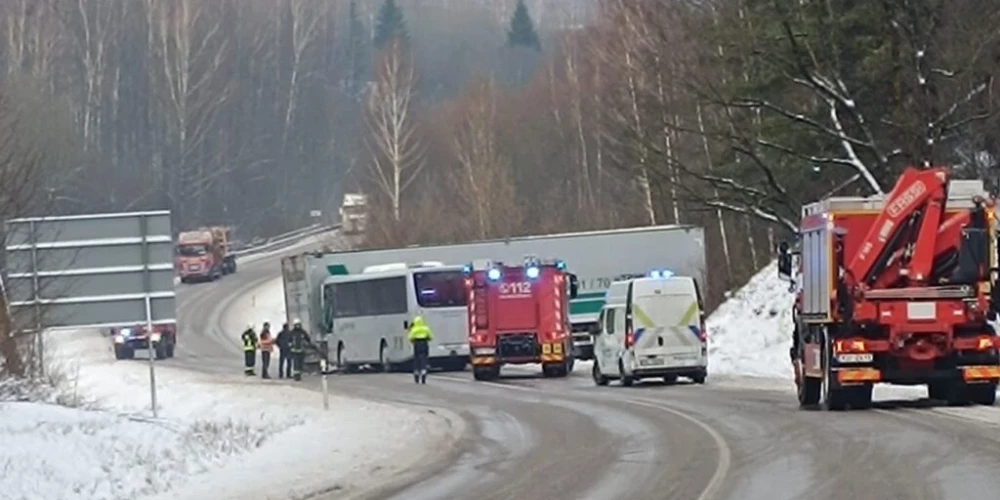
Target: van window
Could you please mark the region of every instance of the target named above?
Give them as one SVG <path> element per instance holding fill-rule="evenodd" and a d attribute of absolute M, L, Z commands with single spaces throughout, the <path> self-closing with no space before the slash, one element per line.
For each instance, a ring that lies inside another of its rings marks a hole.
<path fill-rule="evenodd" d="M 625 322 L 625 308 L 620 308 L 622 309 L 616 312 L 619 314 L 615 314 L 614 320 L 615 326 L 614 324 L 615 331 L 625 331 L 626 327 Z"/>
<path fill-rule="evenodd" d="M 608 334 L 615 334 L 615 309 L 607 309 L 606 311 L 604 332 Z"/>

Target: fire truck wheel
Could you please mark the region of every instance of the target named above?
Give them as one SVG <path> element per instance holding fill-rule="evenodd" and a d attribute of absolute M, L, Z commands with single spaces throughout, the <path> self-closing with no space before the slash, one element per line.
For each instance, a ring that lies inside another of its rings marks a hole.
<path fill-rule="evenodd" d="M 474 367 L 473 370 L 474 379 L 480 381 L 487 381 L 492 380 L 498 377 L 499 373 L 499 368 L 485 367 Z"/>
<path fill-rule="evenodd" d="M 604 375 L 600 370 L 599 363 L 595 360 L 594 364 L 593 362 L 592 375 L 593 379 L 596 385 L 601 386 L 606 386 L 609 382 L 609 378 Z"/>
<path fill-rule="evenodd" d="M 167 358 L 166 350 L 166 346 L 162 343 L 158 343 L 154 345 L 155 354 L 155 358 L 158 360 L 162 360 Z"/>
<path fill-rule="evenodd" d="M 115 358 L 119 360 L 134 359 L 134 350 L 124 346 L 115 346 Z"/>

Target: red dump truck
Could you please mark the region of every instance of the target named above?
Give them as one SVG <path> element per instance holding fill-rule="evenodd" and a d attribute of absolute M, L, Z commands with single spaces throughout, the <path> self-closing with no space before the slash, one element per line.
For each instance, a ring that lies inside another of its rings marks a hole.
<path fill-rule="evenodd" d="M 798 398 L 801 406 L 818 406 L 828 410 L 871 407 L 873 384 L 927 385 L 930 399 L 947 401 L 950 405 L 994 404 L 1000 375 L 999 340 L 988 320 L 995 318 L 998 308 L 996 222 L 993 200 L 985 192 L 981 181 L 951 181 L 947 168 L 907 169 L 889 194 L 870 198 L 833 197 L 803 207 L 797 252 L 784 242 L 779 250 L 779 274 L 791 279 L 794 255 L 799 256 L 799 293 L 794 312 L 795 330 L 792 354 L 798 361 Z"/>
<path fill-rule="evenodd" d="M 176 265 L 179 276 L 182 283 L 201 281 L 213 281 L 225 275 L 236 273 L 236 260 L 230 249 L 231 229 L 223 226 L 204 227 L 193 231 L 182 232 L 178 235 L 176 249 Z"/>
<path fill-rule="evenodd" d="M 524 262 L 513 265 L 487 260 L 478 260 L 466 266 L 465 290 L 467 294 L 467 304 L 470 358 L 475 380 L 488 380 L 498 378 L 502 365 L 541 363 L 544 376 L 565 377 L 572 371 L 574 364 L 571 324 L 569 318 L 569 301 L 576 296 L 578 287 L 576 277 L 566 271 L 564 262 L 556 260 L 542 261 L 529 256 Z"/>

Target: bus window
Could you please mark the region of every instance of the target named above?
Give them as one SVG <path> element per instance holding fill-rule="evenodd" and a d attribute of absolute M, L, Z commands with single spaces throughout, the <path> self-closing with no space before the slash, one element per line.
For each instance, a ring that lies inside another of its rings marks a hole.
<path fill-rule="evenodd" d="M 406 278 L 402 276 L 398 277 L 386 278 L 369 281 L 368 283 L 371 287 L 370 291 L 372 315 L 404 314 L 408 312 L 408 305 L 406 291 Z"/>
<path fill-rule="evenodd" d="M 361 281 L 330 284 L 333 289 L 331 294 L 333 310 L 331 314 L 333 318 L 347 318 L 363 316 L 375 316 L 393 314 L 405 314 L 408 310 L 406 291 L 406 277 L 401 277 L 384 278 Z"/>
<path fill-rule="evenodd" d="M 429 271 L 415 273 L 413 275 L 416 298 L 420 307 L 430 308 L 449 307 L 464 307 L 466 303 L 466 295 L 464 289 L 464 281 L 465 277 L 463 271 Z"/>

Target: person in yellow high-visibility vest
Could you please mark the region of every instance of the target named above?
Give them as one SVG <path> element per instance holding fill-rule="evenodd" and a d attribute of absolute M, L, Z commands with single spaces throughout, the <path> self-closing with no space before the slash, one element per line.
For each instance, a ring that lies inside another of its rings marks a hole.
<path fill-rule="evenodd" d="M 408 332 L 408 339 L 413 346 L 414 379 L 415 383 L 422 384 L 426 384 L 426 380 L 429 354 L 429 343 L 433 338 L 433 334 L 431 330 L 425 323 L 422 317 L 416 316 L 413 320 Z"/>

